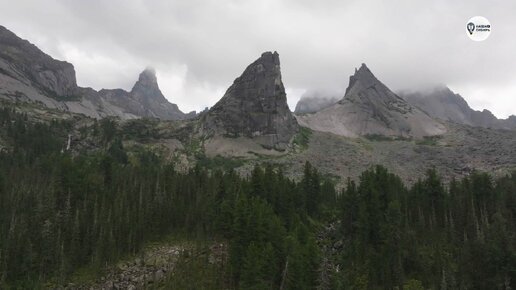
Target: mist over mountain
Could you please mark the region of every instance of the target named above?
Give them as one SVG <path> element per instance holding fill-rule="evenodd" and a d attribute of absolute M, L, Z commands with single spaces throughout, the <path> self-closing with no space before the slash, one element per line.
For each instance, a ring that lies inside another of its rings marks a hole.
<path fill-rule="evenodd" d="M 455 93 L 444 86 L 413 92 L 400 92 L 399 95 L 413 105 L 421 109 L 433 117 L 443 120 L 474 126 L 502 129 L 512 129 L 516 128 L 511 120 L 514 119 L 514 115 L 507 119 L 497 119 L 490 111 L 485 109 L 481 111 L 473 110 L 464 99 L 461 95 Z"/>
<path fill-rule="evenodd" d="M 302 95 L 295 108 L 295 114 L 313 113 L 328 107 L 334 104 L 341 99 L 342 95 L 340 92 L 333 92 L 322 90 L 309 90 Z"/>

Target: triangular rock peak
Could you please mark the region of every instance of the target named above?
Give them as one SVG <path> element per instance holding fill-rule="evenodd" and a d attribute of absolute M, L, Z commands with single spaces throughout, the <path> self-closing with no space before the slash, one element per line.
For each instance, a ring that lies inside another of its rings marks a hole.
<path fill-rule="evenodd" d="M 100 95 L 105 99 L 128 112 L 137 116 L 157 118 L 168 120 L 176 120 L 187 119 L 193 117 L 195 113 L 184 114 L 178 107 L 176 104 L 171 103 L 165 98 L 158 85 L 155 69 L 151 68 L 147 68 L 142 72 L 141 72 L 138 79 L 130 92 L 118 89 L 112 90 L 101 90 Z"/>
<path fill-rule="evenodd" d="M 369 86 L 374 85 L 377 83 L 381 83 L 373 74 L 370 70 L 366 65 L 365 63 L 362 63 L 361 67 L 358 69 L 355 68 L 355 74 L 351 76 L 350 75 L 350 79 L 348 87 L 346 91 L 346 95 L 348 94 L 351 88 L 355 87 L 355 85 L 358 81 L 360 82 L 362 86 Z"/>
<path fill-rule="evenodd" d="M 324 131 L 350 137 L 373 135 L 380 135 L 402 137 L 412 137 L 419 138 L 425 136 L 444 134 L 446 130 L 442 124 L 436 121 L 419 109 L 412 106 L 394 93 L 390 89 L 377 79 L 366 65 L 362 64 L 351 77 L 344 98 L 334 105 L 311 115 L 297 117 L 300 124 L 316 130 Z"/>
<path fill-rule="evenodd" d="M 339 103 L 344 104 L 349 102 L 354 103 L 361 103 L 366 107 L 368 106 L 380 109 L 385 109 L 397 111 L 404 114 L 415 110 L 404 100 L 391 91 L 391 90 L 376 78 L 368 67 L 364 63 L 357 71 L 355 68 L 355 74 L 350 77 L 349 84 L 344 97 Z M 374 117 L 382 117 L 374 115 Z"/>
<path fill-rule="evenodd" d="M 159 88 L 156 76 L 156 72 L 154 68 L 148 67 L 140 74 L 138 80 L 133 87 L 131 91 L 132 94 L 144 96 L 154 98 L 161 101 L 167 101 Z"/>
<path fill-rule="evenodd" d="M 281 79 L 280 60 L 277 52 L 265 52 L 257 60 L 247 67 L 241 76 L 236 79 L 219 102 L 215 104 L 203 118 L 203 131 L 211 135 L 222 135 L 228 137 L 247 137 L 252 138 L 265 147 L 283 150 L 289 143 L 291 139 L 298 129 L 298 125 L 287 104 L 285 89 Z"/>
<path fill-rule="evenodd" d="M 168 103 L 167 99 L 165 98 L 158 85 L 156 74 L 156 71 L 152 68 L 149 67 L 140 73 L 138 80 L 133 87 L 130 93 L 135 99 L 142 103 L 147 104 L 154 103 L 154 105 L 163 104 Z"/>

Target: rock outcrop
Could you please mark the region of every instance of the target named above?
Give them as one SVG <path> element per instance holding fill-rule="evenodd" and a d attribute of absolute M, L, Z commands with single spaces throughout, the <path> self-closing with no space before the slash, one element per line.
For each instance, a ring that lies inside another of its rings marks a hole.
<path fill-rule="evenodd" d="M 278 52 L 265 52 L 257 60 L 247 67 L 241 76 L 237 78 L 224 95 L 210 110 L 201 117 L 203 133 L 207 135 L 221 135 L 227 137 L 244 137 L 251 138 L 266 148 L 272 148 L 284 151 L 298 129 L 298 125 L 287 104 L 285 89 L 281 79 L 280 62 Z"/>
<path fill-rule="evenodd" d="M 344 98 L 335 104 L 314 114 L 297 117 L 299 123 L 312 129 L 349 137 L 353 137 L 373 135 L 380 135 L 393 137 L 416 138 L 442 134 L 446 132 L 445 126 L 436 121 L 419 109 L 412 106 L 394 93 L 376 78 L 365 64 L 361 66 L 350 79 Z"/>
<path fill-rule="evenodd" d="M 506 120 L 506 121 L 509 125 L 512 128 L 516 128 L 516 115 L 513 115 L 509 116 Z"/>
<path fill-rule="evenodd" d="M 221 267 L 223 266 L 228 257 L 227 244 L 223 243 L 214 242 L 207 248 L 198 248 L 190 244 L 179 244 L 163 243 L 159 245 L 151 245 L 144 248 L 138 256 L 118 261 L 117 263 L 109 266 L 105 269 L 105 275 L 95 280 L 82 280 L 77 283 L 69 283 L 56 289 L 68 289 L 72 290 L 93 289 L 148 289 L 157 288 L 152 286 L 160 285 L 173 273 L 177 271 L 181 272 L 181 267 L 193 257 Z"/>
<path fill-rule="evenodd" d="M 489 110 L 478 111 L 471 108 L 461 95 L 456 94 L 447 87 L 437 87 L 431 90 L 416 92 L 403 92 L 399 95 L 411 104 L 421 109 L 433 117 L 443 120 L 466 125 L 488 128 L 505 129 L 516 129 L 516 123 L 513 121 L 516 117 L 512 116 L 513 119 L 509 118 L 504 120 L 496 118 Z"/>
<path fill-rule="evenodd" d="M 74 68 L 72 64 L 54 59 L 26 40 L 20 38 L 4 27 L 0 26 L 0 98 L 11 100 L 41 103 L 47 107 L 82 114 L 96 118 L 108 116 L 117 116 L 123 119 L 127 119 L 143 117 L 154 117 L 164 119 L 183 119 L 193 117 L 195 113 L 183 114 L 176 105 L 168 102 L 159 89 L 154 71 L 150 69 L 144 71 L 131 91 L 127 92 L 121 89 L 96 91 L 90 88 L 82 88 L 77 86 Z"/>

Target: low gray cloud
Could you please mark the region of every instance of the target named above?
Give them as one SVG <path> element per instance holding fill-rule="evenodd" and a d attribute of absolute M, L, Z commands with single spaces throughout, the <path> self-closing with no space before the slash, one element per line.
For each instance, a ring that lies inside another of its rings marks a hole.
<path fill-rule="evenodd" d="M 141 70 L 148 66 L 156 68 L 160 85 L 169 100 L 178 104 L 185 111 L 213 105 L 245 67 L 266 50 L 276 50 L 280 53 L 283 77 L 291 110 L 303 92 L 312 90 L 343 91 L 347 85 L 349 76 L 363 61 L 387 85 L 395 90 L 424 88 L 436 84 L 446 84 L 462 96 L 476 109 L 488 108 L 501 118 L 516 113 L 516 59 L 513 55 L 516 50 L 516 40 L 513 36 L 516 29 L 516 1 L 412 1 L 364 1 L 228 0 L 152 1 L 132 0 L 90 1 L 66 0 L 30 1 L 26 0 L 0 0 L 0 24 L 32 42 L 54 57 L 72 62 L 76 68 L 79 84 L 96 88 L 131 87 Z M 482 15 L 490 20 L 493 32 L 485 42 L 474 42 L 466 36 L 465 27 L 467 20 L 474 15 Z"/>
<path fill-rule="evenodd" d="M 344 94 L 344 91 L 338 91 L 316 90 L 309 90 L 301 95 L 300 99 L 297 103 L 294 111 L 301 114 L 304 113 L 314 113 L 320 110 L 328 107 L 336 103 L 341 99 Z"/>

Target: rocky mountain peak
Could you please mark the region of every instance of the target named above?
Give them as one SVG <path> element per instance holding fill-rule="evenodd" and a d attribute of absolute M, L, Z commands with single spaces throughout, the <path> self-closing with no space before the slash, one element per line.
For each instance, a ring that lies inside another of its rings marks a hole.
<path fill-rule="evenodd" d="M 362 63 L 359 69 L 356 69 L 355 67 L 355 72 L 354 76 L 357 78 L 372 78 L 376 79 L 372 72 L 371 71 L 367 66 L 365 63 Z"/>
<path fill-rule="evenodd" d="M 407 103 L 394 93 L 378 79 L 375 76 L 365 63 L 362 63 L 359 69 L 355 69 L 355 73 L 350 78 L 348 86 L 344 97 L 339 103 L 344 103 L 349 101 L 354 102 L 365 102 L 369 105 L 377 104 L 381 103 L 389 106 L 395 103 L 403 110 L 406 109 L 410 109 Z"/>
<path fill-rule="evenodd" d="M 385 87 L 374 75 L 364 62 L 362 63 L 359 69 L 355 68 L 355 72 L 350 78 L 348 87 L 346 90 L 346 95 L 353 91 L 357 91 L 362 90 L 366 88 L 373 87 L 377 85 L 380 86 Z"/>
<path fill-rule="evenodd" d="M 259 60 L 267 62 L 270 62 L 276 65 L 280 65 L 279 55 L 276 51 L 272 52 L 268 51 L 263 53 L 262 53 L 261 57 Z"/>
<path fill-rule="evenodd" d="M 151 98 L 162 102 L 167 100 L 163 95 L 158 85 L 156 74 L 156 72 L 153 68 L 148 67 L 144 71 L 140 73 L 138 80 L 133 87 L 130 93 L 136 95 L 146 98 Z"/>
<path fill-rule="evenodd" d="M 415 105 L 421 108 L 432 116 L 435 108 L 431 108 L 421 103 L 432 102 L 441 103 L 449 108 L 453 107 L 459 110 L 462 114 L 466 114 L 466 112 L 471 109 L 468 104 L 464 98 L 458 94 L 454 93 L 451 89 L 443 85 L 439 85 L 439 86 L 419 92 L 402 92 L 402 97 L 410 103 Z M 434 116 L 443 119 L 443 116 Z M 450 114 L 456 114 L 455 112 Z"/>
<path fill-rule="evenodd" d="M 462 96 L 453 92 L 452 90 L 445 86 L 439 86 L 432 89 L 413 92 L 404 92 L 400 93 L 404 99 L 412 105 L 421 109 L 431 116 L 435 118 L 456 123 L 480 127 L 504 129 L 515 129 L 515 123 L 510 120 L 497 119 L 490 111 L 485 109 L 481 111 L 477 111 L 471 108 Z"/>
<path fill-rule="evenodd" d="M 441 98 L 443 102 L 450 104 L 455 104 L 465 109 L 465 108 L 469 108 L 469 106 L 465 99 L 460 95 L 455 93 L 449 88 L 446 86 L 441 86 L 434 89 L 433 96 L 435 98 Z"/>
<path fill-rule="evenodd" d="M 26 40 L 20 38 L 4 27 L 0 26 L 0 99 L 4 99 L 20 101 L 34 101 L 43 104 L 48 107 L 87 115 L 96 118 L 108 116 L 118 116 L 125 119 L 144 117 L 150 117 L 175 120 L 194 117 L 195 113 L 185 114 L 180 111 L 177 105 L 168 102 L 161 92 L 157 83 L 155 70 L 151 68 L 144 69 L 130 92 L 120 89 L 104 89 L 99 91 L 89 88 L 82 88 L 76 85 L 75 71 L 73 65 L 67 62 L 54 59 Z"/>
<path fill-rule="evenodd" d="M 151 67 L 147 67 L 145 70 L 140 73 L 138 82 L 146 83 L 152 85 L 157 85 L 156 71 L 155 69 Z"/>
<path fill-rule="evenodd" d="M 274 83 L 279 85 L 281 82 L 281 87 L 277 89 L 284 91 L 283 85 L 281 81 L 281 76 L 279 55 L 276 51 L 272 52 L 269 51 L 262 53 L 261 57 L 248 66 L 240 77 L 235 80 L 233 85 L 246 82 L 250 82 L 254 81 L 257 86 L 262 86 L 268 81 L 272 80 Z M 264 94 L 269 96 L 275 94 L 275 90 L 269 90 Z M 272 88 L 273 89 L 277 88 L 274 85 Z M 242 95 L 236 94 L 239 96 L 244 96 Z"/>
<path fill-rule="evenodd" d="M 177 105 L 168 101 L 160 90 L 157 80 L 155 68 L 148 67 L 140 73 L 137 81 L 130 92 L 126 92 L 122 91 L 122 94 L 126 96 L 126 101 L 131 99 L 131 102 L 119 103 L 120 106 L 126 107 L 128 111 L 135 112 L 137 116 L 154 117 L 164 119 L 170 119 L 174 120 L 191 118 L 195 116 L 195 112 L 190 112 L 189 114 L 185 114 L 179 110 Z"/>
<path fill-rule="evenodd" d="M 298 121 L 303 125 L 316 130 L 329 132 L 350 137 L 373 135 L 382 135 L 400 137 L 410 137 L 419 138 L 426 136 L 443 134 L 446 130 L 444 126 L 434 120 L 422 111 L 412 106 L 393 92 L 373 75 L 372 71 L 363 63 L 350 78 L 349 85 L 343 98 L 337 103 L 312 115 L 298 117 Z"/>
<path fill-rule="evenodd" d="M 297 132 L 298 126 L 296 121 L 289 109 L 287 103 L 285 89 L 281 77 L 279 56 L 277 52 L 265 52 L 255 61 L 246 68 L 241 76 L 237 78 L 218 103 L 213 106 L 203 117 L 204 129 L 212 134 L 216 134 L 237 137 L 241 136 L 253 138 L 266 147 L 282 149 L 288 144 L 292 136 Z"/>

